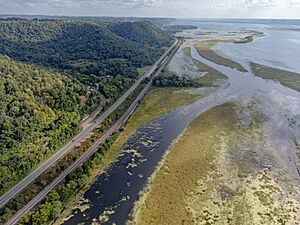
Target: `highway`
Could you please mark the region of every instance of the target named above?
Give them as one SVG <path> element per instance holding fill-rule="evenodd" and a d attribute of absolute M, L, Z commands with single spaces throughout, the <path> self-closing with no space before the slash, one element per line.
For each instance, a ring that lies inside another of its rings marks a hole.
<path fill-rule="evenodd" d="M 91 124 L 83 130 L 68 143 L 62 148 L 41 164 L 33 171 L 0 197 L 0 208 L 4 206 L 6 203 L 12 199 L 19 193 L 23 190 L 39 176 L 49 168 L 56 162 L 65 155 L 71 150 L 82 140 L 88 137 L 91 132 L 97 127 L 116 109 L 124 102 L 127 98 L 140 84 L 145 78 L 150 76 L 155 70 L 158 66 L 161 61 L 165 59 L 170 52 L 176 45 L 179 42 L 176 40 L 173 44 L 160 58 L 156 63 L 152 65 L 150 69 L 133 84 L 114 104 L 107 110 L 102 114 Z"/>
<path fill-rule="evenodd" d="M 69 173 L 73 171 L 85 161 L 93 154 L 97 151 L 99 146 L 109 137 L 121 127 L 128 119 L 134 111 L 144 96 L 150 88 L 154 77 L 161 73 L 161 72 L 169 62 L 177 50 L 179 46 L 177 39 L 172 46 L 166 52 L 149 70 L 149 71 L 142 76 L 125 94 L 104 113 L 90 126 L 84 130 L 62 149 L 57 153 L 50 158 L 29 175 L 25 178 L 13 188 L 17 193 L 11 191 L 11 190 L 0 198 L 3 202 L 2 204 L 8 201 L 12 198 L 29 184 L 43 172 L 47 169 L 61 157 L 65 154 L 77 144 L 81 139 L 85 137 L 116 109 L 135 89 L 142 81 L 146 77 L 150 77 L 155 71 L 155 74 L 151 77 L 151 81 L 147 84 L 120 119 L 104 134 L 78 159 L 69 167 L 63 172 L 50 184 L 45 188 L 36 196 L 12 218 L 6 224 L 15 224 L 30 210 L 34 207 L 54 188 L 61 182 L 62 182 Z M 161 64 L 158 69 L 159 62 Z M 3 196 L 6 197 L 2 200 Z M 16 189 L 20 188 L 21 190 Z M 6 194 L 10 193 L 9 195 Z"/>

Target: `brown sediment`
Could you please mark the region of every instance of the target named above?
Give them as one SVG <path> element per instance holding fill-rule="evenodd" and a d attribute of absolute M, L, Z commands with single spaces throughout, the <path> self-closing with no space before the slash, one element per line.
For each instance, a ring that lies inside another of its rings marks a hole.
<path fill-rule="evenodd" d="M 226 66 L 231 68 L 236 69 L 242 72 L 248 72 L 243 66 L 236 62 L 232 60 L 219 55 L 212 50 L 212 48 L 220 41 L 214 40 L 216 41 L 198 41 L 195 45 L 195 47 L 199 55 L 204 58 L 217 64 Z"/>
<path fill-rule="evenodd" d="M 194 65 L 195 64 L 198 68 L 199 72 L 205 72 L 207 73 L 203 76 L 198 78 L 199 82 L 207 86 L 213 86 L 218 79 L 223 79 L 227 78 L 225 75 L 218 71 L 199 61 L 195 59 L 193 59 L 191 55 L 191 48 L 188 46 L 187 46 L 183 48 L 183 51 L 186 56 L 192 58 Z"/>
<path fill-rule="evenodd" d="M 236 124 L 236 117 L 233 103 L 227 103 L 221 106 L 218 106 L 204 113 L 193 121 L 179 140 L 170 150 L 165 162 L 156 174 L 148 197 L 139 216 L 136 217 L 138 224 L 192 224 L 193 217 L 186 207 L 185 199 L 189 191 L 197 185 L 198 178 L 207 176 L 210 171 L 214 170 L 213 162 L 221 145 L 221 136 L 235 128 Z"/>
<path fill-rule="evenodd" d="M 252 71 L 255 75 L 265 79 L 269 79 L 275 81 L 276 81 L 287 87 L 291 88 L 297 91 L 300 91 L 300 74 L 283 70 L 262 65 L 255 63 L 251 63 L 251 69 Z"/>

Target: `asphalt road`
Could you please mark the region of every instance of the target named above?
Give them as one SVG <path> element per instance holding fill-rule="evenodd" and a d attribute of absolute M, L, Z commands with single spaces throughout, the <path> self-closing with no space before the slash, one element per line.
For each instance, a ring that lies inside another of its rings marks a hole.
<path fill-rule="evenodd" d="M 176 50 L 167 58 L 163 62 L 163 63 L 154 75 L 152 76 L 151 81 L 144 88 L 136 98 L 127 110 L 119 120 L 100 138 L 96 142 L 78 159 L 69 167 L 63 172 L 50 184 L 45 188 L 34 198 L 13 217 L 5 224 L 10 225 L 17 224 L 20 219 L 30 210 L 36 206 L 47 194 L 66 178 L 67 175 L 73 171 L 92 156 L 98 149 L 100 145 L 106 141 L 108 137 L 109 137 L 120 128 L 123 124 L 127 122 L 128 119 L 135 110 L 142 99 L 149 90 L 151 86 L 153 78 L 161 73 L 162 71 L 169 62 L 177 50 L 175 47 Z M 163 56 L 166 57 L 166 55 Z M 154 72 L 155 68 L 153 71 Z"/>
<path fill-rule="evenodd" d="M 0 207 L 4 206 L 7 202 L 13 198 L 53 164 L 78 144 L 81 140 L 85 138 L 111 114 L 140 84 L 144 78 L 149 77 L 157 69 L 159 64 L 163 62 L 156 73 L 152 78 L 152 79 L 162 71 L 174 54 L 169 55 L 166 61 L 166 57 L 174 48 L 178 42 L 177 40 L 152 67 L 132 85 L 126 93 L 120 98 L 106 111 L 100 116 L 89 126 L 74 138 L 61 149 L 22 180 L 7 192 L 0 198 Z M 137 97 L 120 119 L 99 139 L 77 160 L 68 168 L 62 173 L 49 185 L 44 189 L 23 208 L 6 224 L 14 224 L 31 209 L 38 203 L 55 187 L 61 182 L 63 181 L 67 174 L 75 170 L 81 163 L 85 161 L 97 150 L 99 145 L 103 143 L 109 136 L 120 128 L 127 120 L 134 111 L 140 101 L 148 91 L 151 85 L 150 81 Z"/>

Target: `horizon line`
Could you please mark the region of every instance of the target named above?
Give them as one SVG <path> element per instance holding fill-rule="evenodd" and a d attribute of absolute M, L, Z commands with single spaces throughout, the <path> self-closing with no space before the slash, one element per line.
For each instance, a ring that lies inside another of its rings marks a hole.
<path fill-rule="evenodd" d="M 37 16 L 52 17 L 57 17 L 84 18 L 82 17 L 89 18 L 87 17 L 94 18 L 139 18 L 160 19 L 188 19 L 186 20 L 193 19 L 212 20 L 225 19 L 223 20 L 229 19 L 250 20 L 300 20 L 300 18 L 275 18 L 269 17 L 271 18 L 257 17 L 207 17 L 176 17 L 156 16 L 133 16 L 135 15 L 129 16 L 124 16 L 104 15 L 66 15 L 46 14 L 36 14 L 16 13 L 0 13 L 0 16 L 29 16 L 33 17 Z"/>

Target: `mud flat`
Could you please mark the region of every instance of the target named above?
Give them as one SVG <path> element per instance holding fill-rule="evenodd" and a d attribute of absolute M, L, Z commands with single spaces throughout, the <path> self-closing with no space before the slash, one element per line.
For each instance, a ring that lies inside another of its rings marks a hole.
<path fill-rule="evenodd" d="M 206 59 L 216 63 L 216 64 L 223 65 L 229 67 L 233 69 L 236 69 L 241 72 L 247 72 L 247 71 L 243 66 L 236 62 L 232 60 L 219 55 L 212 50 L 213 46 L 219 42 L 217 41 L 202 41 L 196 43 L 195 46 L 199 55 Z"/>
<path fill-rule="evenodd" d="M 256 37 L 263 37 L 264 35 L 264 33 L 263 32 L 253 31 L 246 31 L 248 30 L 244 31 L 244 32 L 249 35 L 247 35 L 243 37 L 237 38 L 237 40 L 234 40 L 233 43 L 238 44 L 243 44 L 251 42 L 253 42 Z"/>
<path fill-rule="evenodd" d="M 255 63 L 251 63 L 251 69 L 252 71 L 255 75 L 265 79 L 269 79 L 280 83 L 285 86 L 293 89 L 297 91 L 300 91 L 300 74 L 299 74 L 292 72 L 282 70 Z"/>
<path fill-rule="evenodd" d="M 234 41 L 235 44 L 243 44 L 251 42 L 253 42 L 254 39 L 253 36 L 248 36 L 244 37 L 239 40 Z"/>
<path fill-rule="evenodd" d="M 133 220 L 128 224 L 139 224 L 143 225 L 156 224 L 267 224 L 298 224 L 300 212 L 299 187 L 291 185 L 291 181 L 283 175 L 276 163 L 267 150 L 264 131 L 261 124 L 262 117 L 259 106 L 250 101 L 240 104 L 226 103 L 207 111 L 194 120 L 174 145 L 170 149 L 163 164 L 156 172 L 141 198 L 140 203 L 135 204 L 137 209 L 133 215 Z"/>
<path fill-rule="evenodd" d="M 199 61 L 191 57 L 191 49 L 189 46 L 185 46 L 183 49 L 184 55 L 187 57 L 192 58 L 192 61 L 195 66 L 197 66 L 198 70 L 202 73 L 205 73 L 205 75 L 196 79 L 200 80 L 198 81 L 204 85 L 209 86 L 214 86 L 217 80 L 222 79 L 226 79 L 227 77 L 223 74 L 218 71 Z"/>

